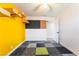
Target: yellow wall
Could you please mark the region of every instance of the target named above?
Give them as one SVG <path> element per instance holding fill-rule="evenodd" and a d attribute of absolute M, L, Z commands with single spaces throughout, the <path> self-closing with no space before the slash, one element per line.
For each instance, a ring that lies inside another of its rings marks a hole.
<path fill-rule="evenodd" d="M 18 17 L 10 18 L 12 17 L 0 17 L 0 55 L 5 55 L 11 51 L 13 49 L 19 44 L 23 41 L 24 41 L 24 24 L 22 23 L 22 19 Z"/>
<path fill-rule="evenodd" d="M 25 31 L 24 33 L 25 27 L 23 21 L 23 19 L 19 17 L 15 16 L 16 17 L 7 17 L 3 16 L 5 17 L 0 17 L 0 56 L 3 55 L 7 55 L 9 53 L 15 48 L 22 42 L 24 41 L 25 37 L 24 38 L 25 34 L 24 35 Z M 15 7 L 11 4 L 1 4 L 0 2 L 0 7 L 7 8 L 12 8 Z"/>
<path fill-rule="evenodd" d="M 0 3 L 0 7 L 5 8 L 16 8 L 16 6 L 14 4 L 10 3 Z"/>

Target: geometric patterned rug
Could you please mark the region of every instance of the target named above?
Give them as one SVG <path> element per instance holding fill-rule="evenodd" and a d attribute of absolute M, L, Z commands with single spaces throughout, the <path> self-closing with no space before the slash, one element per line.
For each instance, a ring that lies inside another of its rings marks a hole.
<path fill-rule="evenodd" d="M 56 43 L 55 41 L 50 42 L 46 41 L 48 42 L 44 41 L 27 41 L 25 42 L 10 55 L 11 56 L 77 56 L 70 51 L 61 45 Z"/>

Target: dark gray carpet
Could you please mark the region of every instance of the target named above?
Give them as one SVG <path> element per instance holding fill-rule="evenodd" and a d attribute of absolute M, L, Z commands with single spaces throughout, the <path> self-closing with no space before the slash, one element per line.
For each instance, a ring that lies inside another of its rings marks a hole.
<path fill-rule="evenodd" d="M 40 41 L 27 41 L 25 42 L 10 55 L 11 56 L 36 56 L 35 53 L 37 47 L 43 47 L 47 48 L 49 55 L 47 56 L 75 56 L 75 54 L 74 54 L 70 51 L 62 46 L 63 45 L 58 44 L 54 41 L 50 42 Z M 44 55 L 43 54 L 43 56 L 44 56 Z"/>

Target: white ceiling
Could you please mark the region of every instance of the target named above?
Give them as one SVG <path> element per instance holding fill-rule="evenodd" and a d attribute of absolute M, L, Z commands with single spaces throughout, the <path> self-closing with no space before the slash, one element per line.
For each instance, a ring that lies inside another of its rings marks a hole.
<path fill-rule="evenodd" d="M 56 16 L 62 12 L 64 10 L 69 7 L 70 4 L 66 3 L 54 3 L 50 4 L 51 6 L 51 8 L 47 7 L 49 8 L 42 8 L 42 6 L 41 6 L 35 11 L 34 9 L 40 4 L 34 3 L 15 3 L 15 5 L 21 9 L 22 9 L 22 10 L 26 15 L 31 16 L 48 16 L 49 17 Z"/>

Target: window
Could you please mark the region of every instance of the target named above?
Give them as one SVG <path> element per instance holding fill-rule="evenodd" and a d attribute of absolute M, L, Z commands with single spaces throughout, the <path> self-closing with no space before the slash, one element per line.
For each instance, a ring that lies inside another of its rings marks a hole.
<path fill-rule="evenodd" d="M 30 22 L 26 24 L 26 28 L 29 29 L 41 29 L 46 28 L 46 22 L 43 20 L 27 20 Z"/>

